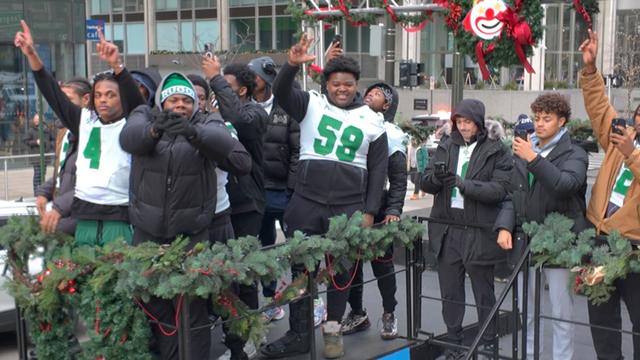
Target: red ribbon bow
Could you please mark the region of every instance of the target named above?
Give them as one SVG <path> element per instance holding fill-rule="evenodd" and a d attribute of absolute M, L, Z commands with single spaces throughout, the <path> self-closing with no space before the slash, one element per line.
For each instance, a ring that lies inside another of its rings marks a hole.
<path fill-rule="evenodd" d="M 531 29 L 528 23 L 522 18 L 517 15 L 518 4 L 516 4 L 516 9 L 509 7 L 504 11 L 497 14 L 496 18 L 504 24 L 508 36 L 513 39 L 515 51 L 521 63 L 528 73 L 536 73 L 527 59 L 523 46 L 532 46 L 536 43 L 534 43 Z"/>

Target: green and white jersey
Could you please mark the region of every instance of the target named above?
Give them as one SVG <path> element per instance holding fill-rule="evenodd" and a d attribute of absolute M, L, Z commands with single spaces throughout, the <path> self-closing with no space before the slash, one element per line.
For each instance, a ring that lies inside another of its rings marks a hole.
<path fill-rule="evenodd" d="M 94 112 L 83 108 L 79 127 L 78 142 L 77 172 L 75 192 L 75 196 L 80 199 L 91 203 L 103 205 L 127 205 L 129 201 L 129 181 L 131 162 L 131 156 L 121 148 L 119 140 L 120 133 L 126 123 L 125 118 L 109 124 L 102 124 Z"/>
<path fill-rule="evenodd" d="M 367 106 L 362 106 L 356 109 L 347 110 L 339 108 L 329 103 L 326 97 L 315 91 L 309 91 L 310 97 L 306 115 L 300 124 L 300 160 L 327 160 L 339 162 L 352 166 L 367 169 L 367 159 L 369 144 L 378 139 L 385 131 L 384 120 L 382 115 L 373 111 Z"/>
<path fill-rule="evenodd" d="M 609 201 L 619 207 L 622 207 L 624 204 L 624 200 L 629 189 L 634 179 L 633 173 L 631 171 L 623 162 L 620 170 L 616 178 L 612 191 L 611 196 Z M 640 148 L 640 144 L 636 141 L 634 144 L 636 148 Z"/>
<path fill-rule="evenodd" d="M 456 171 L 456 175 L 460 176 L 463 179 L 465 179 L 468 169 L 470 160 L 473 152 L 478 142 L 474 142 L 474 143 L 468 146 L 460 146 L 459 151 Z M 454 187 L 451 194 L 451 208 L 464 209 L 464 197 L 458 188 Z"/>
<path fill-rule="evenodd" d="M 61 176 L 61 172 L 63 168 L 71 145 L 69 139 L 71 133 L 66 129 L 62 142 L 61 149 L 59 157 L 59 162 L 57 172 L 56 184 L 56 188 L 59 189 L 60 187 Z"/>
<path fill-rule="evenodd" d="M 398 126 L 390 122 L 386 122 L 384 123 L 387 135 L 388 145 L 388 157 L 392 156 L 396 152 L 400 152 L 406 155 L 409 138 L 407 134 L 402 131 Z"/>

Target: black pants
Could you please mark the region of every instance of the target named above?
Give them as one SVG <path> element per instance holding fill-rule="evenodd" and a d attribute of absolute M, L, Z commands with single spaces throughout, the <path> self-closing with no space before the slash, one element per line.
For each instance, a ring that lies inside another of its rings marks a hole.
<path fill-rule="evenodd" d="M 278 220 L 282 229 L 283 226 L 283 217 L 288 201 L 289 197 L 286 190 L 265 190 L 266 205 L 259 236 L 262 246 L 267 246 L 275 244 L 277 236 L 275 224 Z M 262 292 L 264 297 L 271 298 L 275 295 L 277 286 L 277 281 L 272 281 L 268 283 L 263 282 L 262 285 L 263 290 Z"/>
<path fill-rule="evenodd" d="M 320 204 L 302 197 L 294 192 L 284 215 L 285 234 L 289 237 L 297 230 L 309 235 L 319 235 L 327 232 L 329 224 L 329 218 L 342 214 L 351 215 L 355 212 L 364 208 L 364 203 L 334 206 Z M 306 297 L 290 304 L 290 314 L 289 321 L 291 331 L 301 334 L 309 333 L 309 312 L 313 311 L 310 298 Z M 330 280 L 327 295 L 327 320 L 341 322 L 346 306 L 349 295 L 349 288 L 338 290 Z M 351 271 L 334 274 L 334 280 L 338 286 L 342 287 L 348 283 Z M 292 267 L 292 275 L 294 279 L 305 271 L 304 265 L 297 264 Z"/>
<path fill-rule="evenodd" d="M 493 265 L 474 265 L 463 262 L 463 256 L 465 243 L 464 239 L 465 231 L 460 229 L 450 228 L 444 240 L 438 262 L 438 273 L 441 295 L 443 299 L 442 308 L 442 315 L 447 328 L 448 339 L 452 342 L 461 343 L 463 339 L 462 326 L 465 313 L 465 272 L 469 274 L 478 314 L 479 323 L 483 323 L 495 302 Z M 495 327 L 490 327 L 484 339 L 493 339 L 495 332 Z"/>
<path fill-rule="evenodd" d="M 189 324 L 190 328 L 198 328 L 200 329 L 191 331 L 191 358 L 196 359 L 208 359 L 211 342 L 211 336 L 210 327 L 204 325 L 208 325 L 208 301 L 199 297 L 194 297 L 189 299 Z M 151 324 L 152 333 L 155 339 L 155 349 L 163 360 L 178 359 L 178 333 L 173 331 L 173 328 L 163 326 L 165 333 L 173 333 L 170 337 L 162 332 L 158 324 Z M 171 325 L 176 325 L 175 322 L 178 299 L 168 300 L 155 297 L 151 297 L 150 302 L 143 304 L 149 312 L 156 317 L 159 322 Z M 134 244 L 146 241 L 154 241 L 160 243 L 169 243 L 173 240 L 169 238 L 157 238 L 138 227 L 134 229 L 133 238 Z M 204 230 L 196 234 L 191 235 L 190 247 L 199 242 L 208 242 L 208 231 Z"/>
<path fill-rule="evenodd" d="M 370 264 L 374 274 L 377 279 L 377 283 L 383 303 L 383 309 L 385 313 L 393 313 L 397 304 L 395 297 L 396 289 L 396 277 L 394 273 L 393 254 L 393 244 L 391 244 L 383 258 L 373 260 Z M 349 296 L 348 302 L 352 310 L 357 313 L 363 312 L 363 266 L 361 261 L 357 267 L 355 276 Z"/>
<path fill-rule="evenodd" d="M 636 273 L 629 273 L 626 278 L 614 281 L 615 290 L 612 292 L 611 297 L 607 302 L 599 305 L 594 305 L 588 301 L 589 320 L 591 325 L 597 325 L 617 329 L 621 329 L 621 308 L 620 303 L 622 299 L 625 302 L 632 325 L 632 331 L 636 333 L 640 333 L 640 274 Z M 607 360 L 614 360 L 623 359 L 621 348 L 621 333 L 592 327 L 591 332 L 596 353 L 598 359 Z M 633 359 L 637 360 L 640 359 L 640 336 L 633 336 Z"/>
<path fill-rule="evenodd" d="M 255 212 L 247 212 L 249 213 L 231 214 L 230 218 L 235 238 L 246 236 L 258 236 L 261 224 L 262 214 Z M 232 289 L 237 296 L 242 301 L 251 309 L 259 309 L 257 284 L 248 285 L 240 284 L 234 284 Z M 223 327 L 225 334 L 225 344 L 231 351 L 233 355 L 241 353 L 247 339 L 243 339 L 236 335 L 229 333 L 229 328 L 226 323 Z"/>
<path fill-rule="evenodd" d="M 420 184 L 422 176 L 422 173 L 417 170 L 418 169 L 413 168 L 411 173 L 411 180 L 413 184 L 414 182 L 414 189 L 413 194 L 418 195 L 420 190 Z"/>

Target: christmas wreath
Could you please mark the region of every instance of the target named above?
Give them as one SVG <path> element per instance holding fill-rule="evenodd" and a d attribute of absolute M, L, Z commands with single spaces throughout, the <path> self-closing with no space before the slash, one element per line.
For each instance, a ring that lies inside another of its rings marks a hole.
<path fill-rule="evenodd" d="M 633 249 L 629 241 L 616 232 L 612 232 L 603 243 L 595 243 L 595 231 L 591 229 L 585 230 L 578 234 L 572 231 L 574 221 L 558 213 L 552 213 L 546 217 L 542 224 L 532 222 L 523 225 L 523 229 L 530 237 L 530 244 L 536 266 L 553 265 L 570 269 L 574 276 L 571 285 L 575 292 L 585 294 L 593 304 L 600 304 L 607 301 L 615 288 L 614 284 L 615 280 L 626 277 L 629 272 L 640 272 L 640 251 Z"/>
<path fill-rule="evenodd" d="M 350 218 L 338 216 L 331 219 L 329 230 L 324 236 L 306 236 L 298 231 L 281 246 L 262 251 L 258 238 L 248 237 L 229 240 L 226 244 L 196 245 L 190 249 L 188 239 L 179 238 L 169 245 L 148 243 L 132 246 L 117 242 L 103 247 L 74 247 L 72 238 L 41 234 L 36 217 L 13 217 L 0 231 L 0 246 L 7 249 L 7 260 L 13 276 L 7 287 L 31 325 L 30 332 L 38 357 L 44 359 L 69 359 L 73 356 L 84 359 L 151 359 L 148 349 L 150 335 L 149 320 L 156 320 L 143 304 L 152 296 L 168 299 L 177 299 L 178 306 L 190 297 L 212 298 L 215 313 L 229 320 L 230 331 L 245 338 L 260 339 L 266 330 L 261 310 L 250 310 L 228 290 L 232 283 L 251 284 L 259 280 L 270 281 L 284 278 L 293 263 L 303 263 L 311 271 L 327 256 L 333 259 L 331 266 L 320 273 L 316 281 L 330 281 L 336 271 L 344 271 L 343 264 L 372 260 L 384 256 L 385 250 L 394 240 L 411 247 L 413 240 L 422 237 L 424 226 L 407 219 L 374 228 L 361 228 L 362 214 L 356 213 Z M 290 283 L 282 283 L 270 306 L 283 304 L 304 294 L 307 282 L 304 276 Z M 89 330 L 89 340 L 82 345 L 77 354 L 71 354 L 70 338 L 77 312 Z M 40 257 L 45 261 L 44 270 L 35 276 L 29 273 L 29 258 Z M 180 316 L 177 311 L 174 324 L 155 323 L 163 333 L 170 334 L 177 332 Z"/>

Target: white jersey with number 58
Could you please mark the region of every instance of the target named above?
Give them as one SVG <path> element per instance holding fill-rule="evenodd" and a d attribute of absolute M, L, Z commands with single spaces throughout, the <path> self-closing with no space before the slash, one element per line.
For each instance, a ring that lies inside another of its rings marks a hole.
<path fill-rule="evenodd" d="M 385 131 L 384 120 L 382 115 L 373 111 L 367 106 L 362 106 L 355 109 L 347 110 L 332 105 L 325 96 L 315 91 L 309 91 L 310 97 L 305 118 L 300 122 L 300 160 L 326 160 L 335 161 L 362 168 L 367 170 L 367 159 L 369 144 L 379 138 Z"/>
<path fill-rule="evenodd" d="M 83 108 L 79 128 L 76 178 L 75 197 L 88 202 L 103 205 L 127 205 L 129 201 L 129 181 L 131 162 L 131 156 L 120 147 L 119 137 L 121 131 L 127 122 L 124 118 L 112 123 L 104 124 L 98 119 L 96 114 Z"/>

